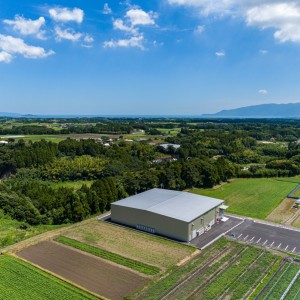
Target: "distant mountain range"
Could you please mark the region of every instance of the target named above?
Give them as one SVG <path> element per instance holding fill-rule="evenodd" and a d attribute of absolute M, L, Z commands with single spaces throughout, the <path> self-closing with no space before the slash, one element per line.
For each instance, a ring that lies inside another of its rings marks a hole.
<path fill-rule="evenodd" d="M 213 114 L 208 114 L 202 115 L 202 117 L 209 118 L 300 118 L 300 101 L 299 103 L 279 104 L 266 104 L 250 106 L 233 109 L 227 110 L 223 110 L 217 113 Z"/>

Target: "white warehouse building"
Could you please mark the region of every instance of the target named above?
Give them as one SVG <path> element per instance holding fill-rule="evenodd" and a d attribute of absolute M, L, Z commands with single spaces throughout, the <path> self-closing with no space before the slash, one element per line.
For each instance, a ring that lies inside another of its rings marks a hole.
<path fill-rule="evenodd" d="M 168 237 L 181 241 L 188 242 L 197 236 L 200 235 L 210 228 L 216 221 L 222 217 L 227 206 L 223 204 L 223 200 L 207 197 L 186 192 L 154 188 L 150 190 L 124 199 L 111 204 L 111 221 L 117 223 L 132 227 L 140 230 Z"/>

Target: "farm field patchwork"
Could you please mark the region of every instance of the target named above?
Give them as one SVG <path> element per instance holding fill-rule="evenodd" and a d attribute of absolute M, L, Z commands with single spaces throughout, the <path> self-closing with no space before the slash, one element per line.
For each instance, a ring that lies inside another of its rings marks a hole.
<path fill-rule="evenodd" d="M 261 249 L 240 244 L 221 239 L 212 246 L 205 250 L 189 264 L 178 268 L 140 294 L 135 296 L 136 299 L 190 299 L 243 299 L 252 293 L 265 275 L 270 271 L 272 267 L 280 258 Z"/>
<path fill-rule="evenodd" d="M 49 299 L 50 300 L 64 299 L 68 300 L 97 299 L 97 298 L 47 273 L 19 259 L 10 256 L 2 255 L 0 258 L 0 299 L 6 300 L 6 299 L 39 300 Z"/>
<path fill-rule="evenodd" d="M 136 273 L 102 260 L 92 255 L 86 254 L 80 251 L 66 247 L 50 241 L 44 241 L 24 249 L 17 253 L 18 256 L 45 269 L 78 285 L 92 292 L 105 297 L 118 300 L 131 293 L 145 284 L 148 279 Z"/>
<path fill-rule="evenodd" d="M 291 190 L 296 186 L 299 181 L 299 177 L 295 177 L 293 178 L 271 178 L 249 179 L 236 179 L 217 188 L 209 189 L 192 189 L 190 192 L 206 196 L 213 197 L 225 200 L 226 205 L 229 205 L 228 212 L 251 217 L 265 219 L 286 197 Z"/>
<path fill-rule="evenodd" d="M 182 260 L 196 251 L 194 247 L 181 244 L 168 240 L 141 232 L 102 221 L 94 220 L 80 227 L 69 228 L 62 234 L 67 237 L 123 256 L 148 264 L 157 266 L 163 270 L 172 267 Z"/>
<path fill-rule="evenodd" d="M 258 296 L 257 299 L 261 300 L 282 299 L 291 300 L 300 299 L 300 265 L 289 262 L 286 262 L 283 266 L 269 282 Z"/>
<path fill-rule="evenodd" d="M 160 269 L 157 267 L 139 262 L 140 261 L 130 259 L 125 257 L 118 254 L 113 253 L 106 250 L 83 243 L 76 240 L 72 239 L 62 236 L 59 237 L 54 240 L 66 245 L 94 255 L 99 257 L 113 262 L 124 266 L 144 274 L 149 275 L 154 275 L 159 273 Z"/>

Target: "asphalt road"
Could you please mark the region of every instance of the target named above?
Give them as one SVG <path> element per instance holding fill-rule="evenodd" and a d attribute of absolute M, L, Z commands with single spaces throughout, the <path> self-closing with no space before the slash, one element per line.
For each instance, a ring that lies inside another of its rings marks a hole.
<path fill-rule="evenodd" d="M 235 228 L 228 232 L 228 235 L 234 236 L 238 240 L 246 242 L 279 250 L 296 254 L 300 254 L 300 232 L 295 230 L 274 226 L 270 224 L 263 224 L 253 220 L 245 219 L 244 222 Z"/>
<path fill-rule="evenodd" d="M 203 248 L 209 244 L 222 235 L 223 235 L 228 231 L 242 222 L 244 221 L 242 220 L 234 217 L 230 217 L 226 222 L 221 222 L 218 224 L 213 225 L 211 229 L 207 232 L 206 232 L 190 241 L 190 243 L 198 248 L 202 249 Z"/>

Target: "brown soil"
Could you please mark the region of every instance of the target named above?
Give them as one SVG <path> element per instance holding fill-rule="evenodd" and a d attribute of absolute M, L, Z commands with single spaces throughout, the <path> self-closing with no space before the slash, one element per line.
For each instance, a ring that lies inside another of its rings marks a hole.
<path fill-rule="evenodd" d="M 266 219 L 270 221 L 283 224 L 287 224 L 289 220 L 293 217 L 296 212 L 296 211 L 293 207 L 293 205 L 295 201 L 294 199 L 287 198 L 283 200 L 280 205 L 275 208 L 267 217 Z"/>
<path fill-rule="evenodd" d="M 131 293 L 145 284 L 147 279 L 140 276 L 123 268 L 120 268 L 114 265 L 91 256 L 50 241 L 44 241 L 24 249 L 17 253 L 18 256 L 64 278 L 92 292 L 105 297 L 118 300 Z"/>

